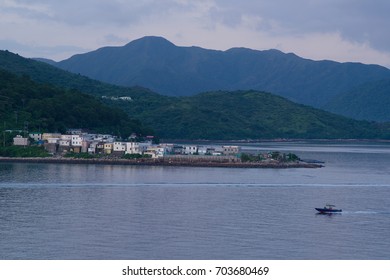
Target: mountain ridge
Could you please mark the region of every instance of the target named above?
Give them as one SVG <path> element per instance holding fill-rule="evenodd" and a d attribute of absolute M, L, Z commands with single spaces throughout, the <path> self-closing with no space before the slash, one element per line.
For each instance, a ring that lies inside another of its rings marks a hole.
<path fill-rule="evenodd" d="M 382 66 L 350 62 L 342 63 L 328 60 L 316 61 L 300 57 L 292 53 L 285 53 L 274 49 L 262 51 L 239 47 L 229 49 L 225 51 L 211 50 L 198 47 L 179 47 L 162 37 L 148 36 L 133 41 L 121 47 L 106 47 L 90 52 L 73 56 L 56 64 L 60 68 L 87 76 L 91 78 L 118 85 L 127 86 L 141 85 L 159 93 L 171 96 L 187 96 L 202 92 L 217 90 L 257 90 L 271 92 L 282 96 L 299 103 L 321 108 L 337 95 L 342 94 L 355 87 L 366 82 L 390 78 L 390 70 Z"/>

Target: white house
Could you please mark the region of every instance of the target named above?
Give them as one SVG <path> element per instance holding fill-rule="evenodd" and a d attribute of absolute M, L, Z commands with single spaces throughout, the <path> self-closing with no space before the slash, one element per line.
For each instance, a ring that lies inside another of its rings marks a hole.
<path fill-rule="evenodd" d="M 186 145 L 182 147 L 184 148 L 184 154 L 191 155 L 196 154 L 198 151 L 198 146 L 190 145 Z"/>
<path fill-rule="evenodd" d="M 29 145 L 29 139 L 27 138 L 22 137 L 21 135 L 17 135 L 14 139 L 13 137 L 13 144 L 17 146 L 25 146 Z"/>
<path fill-rule="evenodd" d="M 236 155 L 240 153 L 240 147 L 238 146 L 222 146 L 223 150 L 223 154 L 226 155 Z"/>
<path fill-rule="evenodd" d="M 56 138 L 52 137 L 54 138 L 48 138 L 47 141 L 49 144 L 58 144 L 60 140 L 60 138 Z"/>
<path fill-rule="evenodd" d="M 123 96 L 118 98 L 121 100 L 126 101 L 132 101 L 132 98 L 128 96 Z"/>
<path fill-rule="evenodd" d="M 62 140 L 66 140 L 70 142 L 72 141 L 72 135 L 68 135 L 64 134 L 62 135 L 61 135 L 60 139 Z"/>
<path fill-rule="evenodd" d="M 33 139 L 35 140 L 33 141 L 37 141 L 35 142 L 42 140 L 42 133 L 38 132 L 31 132 L 30 134 L 29 132 L 29 137 Z"/>
<path fill-rule="evenodd" d="M 68 134 L 75 135 L 81 135 L 83 133 L 82 130 L 83 129 L 68 129 L 67 132 Z"/>
<path fill-rule="evenodd" d="M 109 142 L 113 142 L 115 141 L 115 137 L 111 135 L 107 134 L 96 134 L 92 139 L 95 141 Z"/>
<path fill-rule="evenodd" d="M 144 153 L 146 155 L 150 155 L 153 157 L 151 158 L 156 158 L 163 157 L 166 152 L 166 148 L 161 146 L 154 146 L 152 145 L 151 147 L 150 145 Z"/>
<path fill-rule="evenodd" d="M 201 155 L 206 155 L 208 151 L 208 147 L 206 146 L 199 146 L 198 149 L 198 154 Z"/>
<path fill-rule="evenodd" d="M 116 152 L 125 152 L 126 150 L 126 143 L 124 142 L 114 142 L 113 145 L 113 151 Z"/>
<path fill-rule="evenodd" d="M 84 138 L 78 135 L 71 135 L 71 145 L 74 147 L 81 147 L 82 145 L 83 139 Z"/>
<path fill-rule="evenodd" d="M 67 139 L 60 139 L 59 142 L 59 146 L 65 147 L 69 147 L 71 144 L 71 140 Z"/>
<path fill-rule="evenodd" d="M 115 142 L 114 141 L 113 146 L 112 153 L 117 156 L 121 156 L 125 154 L 126 148 L 126 143 L 124 142 L 117 142 L 119 141 Z"/>
<path fill-rule="evenodd" d="M 140 145 L 139 144 L 141 143 L 135 142 L 126 142 L 126 149 L 125 153 L 128 154 L 140 154 L 142 153 L 140 149 Z"/>

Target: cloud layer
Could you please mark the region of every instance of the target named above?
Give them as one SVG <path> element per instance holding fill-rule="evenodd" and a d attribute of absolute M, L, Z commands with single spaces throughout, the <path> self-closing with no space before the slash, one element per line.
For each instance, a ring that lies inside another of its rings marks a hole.
<path fill-rule="evenodd" d="M 314 59 L 330 59 L 340 61 L 355 61 L 380 64 L 390 67 L 390 37 L 386 35 L 386 29 L 390 24 L 388 13 L 390 9 L 390 2 L 386 0 L 369 1 L 365 0 L 294 0 L 247 0 L 241 1 L 223 0 L 78 0 L 0 0 L 0 48 L 16 52 L 29 57 L 42 56 L 55 59 L 64 59 L 73 54 L 95 49 L 107 45 L 122 45 L 145 35 L 154 35 L 163 36 L 177 45 L 197 45 L 205 48 L 224 49 L 240 46 L 258 49 L 276 48 L 286 52 L 293 52 L 301 56 Z"/>

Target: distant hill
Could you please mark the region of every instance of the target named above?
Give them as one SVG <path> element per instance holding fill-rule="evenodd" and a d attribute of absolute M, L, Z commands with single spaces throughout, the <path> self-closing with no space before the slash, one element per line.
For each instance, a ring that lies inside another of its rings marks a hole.
<path fill-rule="evenodd" d="M 53 60 L 44 58 L 31 58 L 34 60 L 46 63 L 51 65 L 55 65 L 57 62 Z"/>
<path fill-rule="evenodd" d="M 286 54 L 276 50 L 259 51 L 243 48 L 235 48 L 224 51 L 209 50 L 196 47 L 179 47 L 160 37 L 145 37 L 134 41 L 122 47 L 105 47 L 88 53 L 76 55 L 56 64 L 60 68 L 84 75 L 101 81 L 124 86 L 141 85 L 159 93 L 172 96 L 186 96 L 206 91 L 225 90 L 260 90 L 275 93 L 296 102 L 321 108 L 336 96 L 366 82 L 390 78 L 390 70 L 384 67 L 376 65 L 366 65 L 359 63 L 339 63 L 331 61 L 315 61 L 302 58 L 290 53 Z"/>
<path fill-rule="evenodd" d="M 0 51 L 0 68 L 15 74 L 28 76 L 33 80 L 39 83 L 49 84 L 67 89 L 76 89 L 82 92 L 90 94 L 98 97 L 105 96 L 132 96 L 133 98 L 137 98 L 137 96 L 144 97 L 150 95 L 158 96 L 148 89 L 140 87 L 122 87 L 108 84 L 77 74 L 72 73 L 58 68 L 43 62 L 32 59 L 28 59 L 8 51 Z"/>
<path fill-rule="evenodd" d="M 287 138 L 320 138 L 329 139 L 340 138 L 344 139 L 351 138 L 383 138 L 390 137 L 390 133 L 381 132 L 376 125 L 365 121 L 357 121 L 303 105 L 296 104 L 284 98 L 268 93 L 253 91 L 237 91 L 233 92 L 220 91 L 199 94 L 194 96 L 177 98 L 170 98 L 168 104 L 156 103 L 146 107 L 135 104 L 124 104 L 120 105 L 129 115 L 136 116 L 154 129 L 161 138 L 187 139 L 254 139 Z"/>
<path fill-rule="evenodd" d="M 350 117 L 355 119 L 379 121 L 390 121 L 390 79 L 389 79 L 366 83 L 351 90 L 346 93 L 336 97 L 323 107 L 332 112 Z"/>
<path fill-rule="evenodd" d="M 82 128 L 91 130 L 96 132 L 109 133 L 126 137 L 134 132 L 146 135 L 151 133 L 151 129 L 145 129 L 139 121 L 133 120 L 125 113 L 119 109 L 114 109 L 104 104 L 98 99 L 75 90 L 66 90 L 53 87 L 49 85 L 36 83 L 26 76 L 21 77 L 6 71 L 0 69 L 0 116 L 2 127 L 11 130 L 23 130 L 28 128 L 30 131 L 41 130 L 39 131 L 64 132 L 70 128 Z"/>

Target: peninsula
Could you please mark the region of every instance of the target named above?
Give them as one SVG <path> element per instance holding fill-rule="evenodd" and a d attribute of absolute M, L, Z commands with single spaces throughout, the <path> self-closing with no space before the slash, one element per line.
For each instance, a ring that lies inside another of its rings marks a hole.
<path fill-rule="evenodd" d="M 68 130 L 67 134 L 31 132 L 27 138 L 17 134 L 13 139 L 13 145 L 0 148 L 0 162 L 60 163 L 83 164 L 102 164 L 125 165 L 160 166 L 217 167 L 240 168 L 311 168 L 322 167 L 318 164 L 301 161 L 298 156 L 292 153 L 282 153 L 275 151 L 256 154 L 243 152 L 240 146 L 230 145 L 210 145 L 158 143 L 153 136 L 141 137 L 134 134 L 129 138 L 124 140 L 110 134 L 91 134 L 78 129 Z"/>

